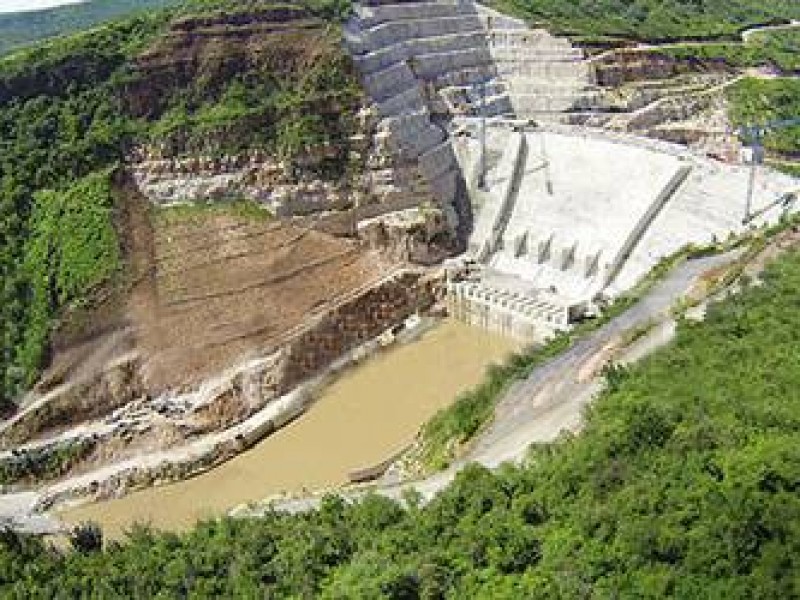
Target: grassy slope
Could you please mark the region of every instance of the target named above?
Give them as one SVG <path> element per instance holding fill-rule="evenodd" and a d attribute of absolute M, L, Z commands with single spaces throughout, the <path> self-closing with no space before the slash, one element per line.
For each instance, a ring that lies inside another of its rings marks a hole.
<path fill-rule="evenodd" d="M 767 2 L 752 0 L 739 0 L 732 2 L 725 0 L 672 0 L 668 2 L 656 0 L 496 0 L 492 4 L 505 11 L 515 14 L 532 22 L 544 23 L 556 31 L 588 39 L 617 38 L 650 41 L 697 39 L 734 39 L 742 29 L 754 25 L 800 18 L 800 6 L 793 0 L 771 0 Z"/>

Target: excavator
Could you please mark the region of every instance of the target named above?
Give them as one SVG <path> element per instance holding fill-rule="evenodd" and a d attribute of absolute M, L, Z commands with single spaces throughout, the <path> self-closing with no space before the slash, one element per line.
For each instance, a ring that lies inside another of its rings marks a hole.
<path fill-rule="evenodd" d="M 800 190 L 796 190 L 782 195 L 766 206 L 753 213 L 752 204 L 755 188 L 755 182 L 758 166 L 763 165 L 765 153 L 763 143 L 764 136 L 773 131 L 800 125 L 800 117 L 770 121 L 764 124 L 751 124 L 742 126 L 737 130 L 741 140 L 750 150 L 746 162 L 750 164 L 751 168 L 746 201 L 745 212 L 742 223 L 747 225 L 776 206 L 783 206 L 785 212 L 790 211 L 797 201 Z"/>

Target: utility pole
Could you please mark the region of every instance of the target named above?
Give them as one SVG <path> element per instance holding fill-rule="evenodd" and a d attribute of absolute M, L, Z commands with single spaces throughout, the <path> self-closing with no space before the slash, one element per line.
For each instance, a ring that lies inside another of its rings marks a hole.
<path fill-rule="evenodd" d="M 486 110 L 486 81 L 482 80 L 480 86 L 481 101 L 480 110 L 480 146 L 478 187 L 482 190 L 486 190 L 487 158 L 487 153 Z"/>
<path fill-rule="evenodd" d="M 765 151 L 763 141 L 764 137 L 771 131 L 775 131 L 785 128 L 800 125 L 800 118 L 786 119 L 771 121 L 761 125 L 756 124 L 746 125 L 739 128 L 739 134 L 742 142 L 750 148 L 750 169 L 744 215 L 742 221 L 743 225 L 748 223 L 753 219 L 752 206 L 755 190 L 755 184 L 758 166 L 764 163 Z"/>

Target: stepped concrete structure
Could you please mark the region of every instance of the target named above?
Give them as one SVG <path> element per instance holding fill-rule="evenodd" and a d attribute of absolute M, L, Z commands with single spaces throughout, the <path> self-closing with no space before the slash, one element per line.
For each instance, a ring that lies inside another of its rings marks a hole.
<path fill-rule="evenodd" d="M 536 342 L 568 327 L 577 317 L 634 286 L 658 261 L 691 243 L 704 244 L 742 231 L 749 181 L 749 169 L 712 161 L 678 145 L 562 124 L 603 109 L 590 62 L 569 41 L 468 1 L 415 2 L 371 0 L 358 5 L 346 29 L 345 38 L 393 152 L 419 173 L 420 180 L 469 234 L 467 254 L 449 268 L 448 304 L 452 313 L 465 321 Z M 797 180 L 765 170 L 756 180 L 752 210 L 757 211 L 797 188 Z M 748 226 L 778 220 L 782 210 L 774 206 Z M 463 211 L 468 196 L 472 211 Z"/>
<path fill-rule="evenodd" d="M 497 67 L 498 75 L 506 82 L 514 112 L 518 117 L 560 121 L 568 118 L 568 113 L 590 110 L 598 105 L 600 94 L 594 82 L 592 65 L 585 60 L 583 49 L 573 47 L 568 39 L 556 37 L 541 28 L 531 29 L 521 20 L 509 17 L 487 7 L 480 6 L 479 11 L 488 37 L 491 56 Z"/>
<path fill-rule="evenodd" d="M 462 178 L 447 132 L 440 123 L 456 115 L 499 115 L 512 113 L 510 101 L 497 75 L 487 44 L 484 28 L 475 5 L 467 2 L 415 2 L 387 3 L 374 0 L 355 5 L 355 15 L 345 26 L 345 42 L 361 75 L 362 81 L 380 116 L 379 127 L 395 154 L 407 163 L 416 165 L 422 180 L 429 188 L 433 196 L 449 213 L 453 221 L 458 220 L 459 196 L 463 202 Z"/>

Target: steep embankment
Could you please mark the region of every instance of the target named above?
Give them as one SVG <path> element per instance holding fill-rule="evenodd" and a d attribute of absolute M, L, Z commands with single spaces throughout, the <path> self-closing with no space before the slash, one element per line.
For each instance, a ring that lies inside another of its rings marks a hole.
<path fill-rule="evenodd" d="M 237 424 L 338 357 L 433 301 L 430 285 L 400 268 L 410 256 L 437 256 L 448 251 L 449 238 L 440 211 L 430 206 L 402 221 L 395 231 L 377 223 L 372 248 L 356 239 L 357 221 L 399 208 L 415 209 L 432 199 L 427 187 L 396 182 L 393 153 L 373 145 L 374 126 L 337 28 L 330 24 L 331 6 L 311 10 L 296 6 L 215 2 L 228 10 L 195 12 L 162 24 L 165 14 L 123 22 L 11 57 L 0 65 L 0 117 L 9 135 L 0 142 L 5 172 L 2 190 L 5 241 L 3 249 L 3 399 L 8 407 L 38 380 L 16 417 L 2 426 L 3 445 L 35 441 L 22 458 L 5 455 L 5 484 L 25 484 L 62 475 L 82 461 L 97 466 L 144 451 L 173 447 L 183 440 Z M 156 205 L 195 200 L 202 205 L 170 209 Z"/>

